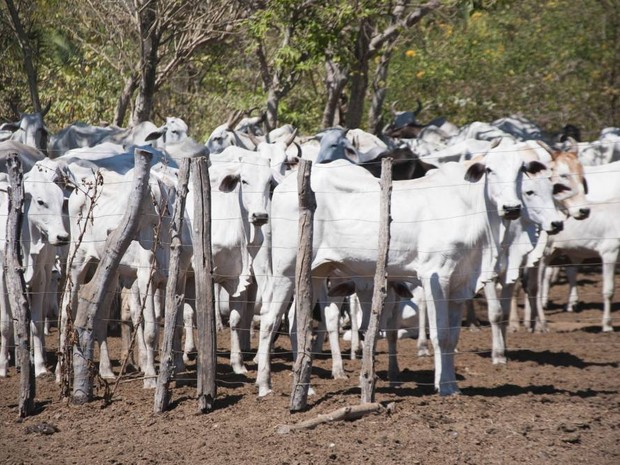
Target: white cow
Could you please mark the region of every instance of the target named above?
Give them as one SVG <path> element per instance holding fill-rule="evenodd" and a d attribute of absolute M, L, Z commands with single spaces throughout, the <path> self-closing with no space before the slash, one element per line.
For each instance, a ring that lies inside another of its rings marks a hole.
<path fill-rule="evenodd" d="M 564 231 L 551 239 L 548 243 L 546 251 L 546 263 L 550 262 L 556 254 L 566 255 L 575 264 L 589 258 L 596 258 L 602 260 L 603 280 L 603 293 L 604 305 L 602 321 L 602 331 L 613 331 L 611 320 L 611 305 L 614 293 L 614 279 L 615 267 L 618 262 L 618 255 L 620 248 L 620 196 L 602 201 L 590 202 L 591 215 L 584 221 L 578 222 L 571 219 L 566 221 Z M 578 300 L 576 284 L 575 270 L 567 271 L 571 285 L 569 293 L 569 310 L 573 308 Z M 543 285 L 541 298 L 543 303 L 547 300 L 548 292 L 548 287 Z"/>
<path fill-rule="evenodd" d="M 77 308 L 77 296 L 79 285 L 85 281 L 91 263 L 99 261 L 105 251 L 105 241 L 110 231 L 117 227 L 127 208 L 128 196 L 133 180 L 134 153 L 121 153 L 117 145 L 105 144 L 97 147 L 97 151 L 82 149 L 69 152 L 58 160 L 65 162 L 81 185 L 69 198 L 69 212 L 73 241 L 69 250 L 70 265 L 66 273 L 73 285 L 71 294 L 65 293 L 61 313 L 61 328 L 67 320 L 66 309 L 69 302 L 74 312 Z M 158 245 L 169 243 L 169 229 L 175 197 L 176 171 L 168 162 L 162 164 L 163 154 L 149 147 L 136 150 L 147 150 L 154 155 L 148 192 L 141 206 L 140 224 L 135 238 L 122 258 L 118 273 L 131 283 L 136 283 L 139 301 L 145 301 L 143 330 L 139 333 L 140 365 L 145 373 L 145 387 L 155 387 L 154 361 L 159 312 L 154 300 L 155 289 L 165 287 L 169 257 L 167 248 Z M 107 351 L 105 314 L 98 315 L 95 336 L 100 345 L 100 373 L 107 378 L 114 378 Z M 181 265 L 182 274 L 189 266 L 191 252 L 189 227 L 186 222 L 181 236 L 184 244 Z M 87 188 L 99 179 L 102 179 L 92 211 L 93 221 L 83 222 L 91 202 L 92 189 Z M 152 284 L 147 292 L 152 264 L 155 271 Z M 78 243 L 77 238 L 83 233 L 82 241 Z M 65 338 L 61 330 L 61 344 Z M 109 148 L 107 156 L 104 149 Z"/>
<path fill-rule="evenodd" d="M 522 205 L 516 192 L 525 171 L 539 168 L 525 163 L 517 153 L 508 152 L 502 148 L 500 152 L 489 151 L 484 161 L 463 165 L 450 162 L 421 179 L 393 183 L 390 255 L 388 262 L 388 274 L 399 279 L 422 283 L 428 303 L 431 337 L 435 350 L 435 384 L 441 395 L 458 393 L 454 365 L 454 355 L 460 327 L 462 301 L 471 297 L 486 282 L 492 279 L 499 246 L 501 218 L 518 219 Z M 315 216 L 313 277 L 320 282 L 336 270 L 349 276 L 373 276 L 376 264 L 375 244 L 378 236 L 379 208 L 379 181 L 361 168 L 346 161 L 337 161 L 324 165 L 317 165 L 313 168 L 312 185 L 317 201 Z M 273 244 L 272 259 L 273 273 L 268 304 L 261 315 L 261 322 L 257 382 L 260 397 L 270 393 L 270 362 L 271 338 L 293 292 L 297 246 L 298 201 L 296 179 L 290 175 L 275 189 L 272 202 L 272 228 Z"/>
<path fill-rule="evenodd" d="M 8 139 L 28 145 L 42 151 L 46 151 L 48 140 L 48 131 L 43 120 L 50 108 L 50 103 L 40 112 L 36 112 L 31 114 L 23 113 L 19 114 L 20 119 L 15 122 L 0 124 L 0 142 Z"/>
<path fill-rule="evenodd" d="M 64 195 L 63 186 L 69 175 L 59 164 L 49 159 L 38 161 L 29 172 L 24 175 L 24 214 L 21 232 L 22 257 L 24 268 L 24 278 L 27 285 L 32 317 L 31 331 L 35 377 L 48 373 L 45 363 L 44 324 L 44 310 L 56 256 L 56 248 L 67 243 L 70 237 L 63 222 L 63 207 Z M 4 267 L 0 267 L 0 284 L 2 288 L 0 302 L 0 330 L 2 346 L 0 350 L 0 376 L 6 376 L 11 315 L 4 273 Z M 2 194 L 0 217 L 5 218 L 0 223 L 0 254 L 4 264 L 4 253 L 6 242 L 6 218 L 8 214 L 7 206 L 6 189 Z"/>

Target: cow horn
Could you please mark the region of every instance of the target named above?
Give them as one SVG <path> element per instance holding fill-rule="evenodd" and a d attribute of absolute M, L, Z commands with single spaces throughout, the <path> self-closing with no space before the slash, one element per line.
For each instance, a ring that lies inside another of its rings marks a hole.
<path fill-rule="evenodd" d="M 396 116 L 396 111 L 395 107 L 398 102 L 398 100 L 394 101 L 393 101 L 390 106 L 390 110 L 393 115 Z"/>
<path fill-rule="evenodd" d="M 232 113 L 229 117 L 226 124 L 229 129 L 233 130 L 236 125 L 238 124 L 242 117 L 243 116 L 243 112 L 241 110 L 237 110 Z"/>
<path fill-rule="evenodd" d="M 552 148 L 542 140 L 537 140 L 535 141 L 539 144 L 538 145 L 545 149 L 548 153 L 552 154 L 553 152 Z"/>
<path fill-rule="evenodd" d="M 297 136 L 298 129 L 296 127 L 291 134 L 286 138 L 284 142 L 286 147 L 290 146 L 293 142 L 294 141 L 296 136 Z"/>
<path fill-rule="evenodd" d="M 47 104 L 41 111 L 42 118 L 43 117 L 45 117 L 49 111 L 51 107 L 51 99 Z"/>
<path fill-rule="evenodd" d="M 247 134 L 253 144 L 257 147 L 261 142 L 254 133 L 250 131 Z"/>
<path fill-rule="evenodd" d="M 422 104 L 419 98 L 417 100 L 416 98 L 417 104 L 417 108 L 414 112 L 415 115 L 417 116 L 417 115 L 422 109 Z"/>
<path fill-rule="evenodd" d="M 568 138 L 567 136 L 568 147 L 567 151 L 573 153 L 578 154 L 578 144 L 576 140 L 573 137 L 569 136 Z"/>

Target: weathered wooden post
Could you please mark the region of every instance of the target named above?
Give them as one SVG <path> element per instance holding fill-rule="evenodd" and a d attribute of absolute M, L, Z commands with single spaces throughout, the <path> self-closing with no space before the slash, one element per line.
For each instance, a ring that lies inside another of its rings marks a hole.
<path fill-rule="evenodd" d="M 80 404 L 92 400 L 93 380 L 92 371 L 94 346 L 94 336 L 93 329 L 95 320 L 109 290 L 121 259 L 134 237 L 139 224 L 139 214 L 142 203 L 147 191 L 152 153 L 146 150 L 134 149 L 134 178 L 126 212 L 118 227 L 108 235 L 105 246 L 106 253 L 102 258 L 91 281 L 81 287 L 78 300 L 78 307 L 74 325 L 77 335 L 77 343 L 73 349 L 74 384 L 73 389 L 73 402 Z"/>
<path fill-rule="evenodd" d="M 362 369 L 360 375 L 361 403 L 369 403 L 374 402 L 375 386 L 376 380 L 374 356 L 381 314 L 387 293 L 387 264 L 390 235 L 389 231 L 390 217 L 390 199 L 392 188 L 392 158 L 382 159 L 380 218 L 377 265 L 374 280 L 374 286 L 370 319 L 363 347 Z"/>
<path fill-rule="evenodd" d="M 197 328 L 197 387 L 198 407 L 201 412 L 206 413 L 214 409 L 214 404 L 217 393 L 216 378 L 216 350 L 217 346 L 216 331 L 216 318 L 214 292 L 211 238 L 211 195 L 207 157 L 201 157 L 192 160 L 192 188 L 194 192 L 194 215 L 193 236 L 194 266 L 196 293 L 196 301 L 195 305 Z"/>
<path fill-rule="evenodd" d="M 166 288 L 165 307 L 164 337 L 161 351 L 160 370 L 158 377 L 154 401 L 154 413 L 161 413 L 168 407 L 170 396 L 169 386 L 174 370 L 174 364 L 173 347 L 178 311 L 183 302 L 184 296 L 182 287 L 179 278 L 180 260 L 182 244 L 182 232 L 185 209 L 185 202 L 188 190 L 188 185 L 190 166 L 190 158 L 184 158 L 181 163 L 171 231 L 170 260 L 168 278 Z"/>
<path fill-rule="evenodd" d="M 296 264 L 296 275 L 295 280 L 296 288 L 295 307 L 297 335 L 297 358 L 294 365 L 293 380 L 293 388 L 290 405 L 290 412 L 300 411 L 306 408 L 312 364 L 312 333 L 311 329 L 312 315 L 312 284 L 311 273 L 314 211 L 316 210 L 316 200 L 311 188 L 311 161 L 300 160 L 298 171 L 299 226 L 299 245 Z"/>
<path fill-rule="evenodd" d="M 17 364 L 20 368 L 20 388 L 18 412 L 21 419 L 33 413 L 36 390 L 36 385 L 34 373 L 34 365 L 30 355 L 30 338 L 31 312 L 26 292 L 26 284 L 24 278 L 21 257 L 21 242 L 20 238 L 23 219 L 22 211 L 24 198 L 24 190 L 22 165 L 17 153 L 10 153 L 6 161 L 9 178 L 8 214 L 5 252 L 5 274 L 8 292 L 11 297 L 10 304 L 13 317 L 16 323 Z"/>

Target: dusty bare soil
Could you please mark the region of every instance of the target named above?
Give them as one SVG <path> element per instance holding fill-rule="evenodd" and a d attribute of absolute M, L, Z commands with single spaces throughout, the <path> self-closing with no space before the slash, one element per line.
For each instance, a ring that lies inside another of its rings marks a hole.
<path fill-rule="evenodd" d="M 370 415 L 356 421 L 325 424 L 315 429 L 278 435 L 277 425 L 295 423 L 359 402 L 359 360 L 345 362 L 349 380 L 330 380 L 330 361 L 327 351 L 315 359 L 312 380 L 318 395 L 311 397 L 308 411 L 290 415 L 291 365 L 287 336 L 277 339 L 274 361 L 274 394 L 258 400 L 254 386 L 255 366 L 250 362 L 248 376 L 234 375 L 228 365 L 228 334 L 218 334 L 218 387 L 217 410 L 207 415 L 198 414 L 195 396 L 195 366 L 188 367 L 186 386 L 174 387 L 172 409 L 161 415 L 153 414 L 153 391 L 143 391 L 141 380 L 122 383 L 111 405 L 104 408 L 101 398 L 86 406 L 67 405 L 59 400 L 59 390 L 52 378 L 37 380 L 37 414 L 21 422 L 17 421 L 18 375 L 13 367 L 9 378 L 0 380 L 0 464 L 157 464 L 161 463 L 308 464 L 338 463 L 417 464 L 574 464 L 620 464 L 620 322 L 615 304 L 616 333 L 600 332 L 601 302 L 599 273 L 593 272 L 581 276 L 583 308 L 579 313 L 565 313 L 559 303 L 565 303 L 566 284 L 556 285 L 551 292 L 554 304 L 548 313 L 551 331 L 545 334 L 531 334 L 523 331 L 509 335 L 509 364 L 495 367 L 490 362 L 490 329 L 486 324 L 484 301 L 477 302 L 477 313 L 483 323 L 480 332 L 462 328 L 456 367 L 463 395 L 443 399 L 433 393 L 433 358 L 417 358 L 414 340 L 401 341 L 399 358 L 404 384 L 398 388 L 390 388 L 387 382 L 387 357 L 385 340 L 378 343 L 378 402 L 396 404 L 396 412 Z M 58 429 L 50 435 L 29 431 L 44 422 Z M 112 338 L 112 356 L 119 355 L 119 338 Z M 50 347 L 49 358 L 54 358 L 54 347 Z"/>

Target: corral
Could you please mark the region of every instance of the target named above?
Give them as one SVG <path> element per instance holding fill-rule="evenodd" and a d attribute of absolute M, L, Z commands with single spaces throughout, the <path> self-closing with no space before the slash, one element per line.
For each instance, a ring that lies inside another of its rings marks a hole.
<path fill-rule="evenodd" d="M 309 398 L 309 411 L 292 415 L 288 413 L 292 379 L 289 337 L 278 338 L 273 359 L 274 393 L 259 400 L 254 383 L 256 366 L 250 362 L 248 375 L 233 375 L 228 362 L 228 332 L 218 333 L 218 397 L 215 411 L 207 415 L 196 414 L 195 365 L 189 364 L 185 386 L 174 386 L 171 409 L 160 416 L 152 413 L 153 391 L 143 389 L 141 380 L 122 382 L 111 405 L 104 408 L 100 397 L 88 405 L 72 406 L 59 402 L 59 390 L 52 377 L 37 380 L 36 414 L 21 422 L 16 422 L 19 378 L 14 369 L 0 383 L 0 462 L 5 463 L 91 463 L 95 464 L 204 463 L 239 463 L 308 464 L 329 463 L 434 464 L 457 463 L 486 464 L 525 463 L 547 464 L 568 463 L 617 464 L 620 458 L 620 389 L 619 384 L 620 332 L 602 333 L 600 328 L 601 300 L 600 268 L 594 266 L 580 275 L 582 310 L 576 313 L 563 312 L 567 288 L 564 280 L 551 289 L 552 304 L 548 314 L 550 333 L 539 334 L 522 331 L 509 335 L 508 365 L 495 367 L 490 360 L 490 333 L 483 299 L 476 302 L 476 313 L 483 323 L 480 331 L 472 332 L 463 327 L 456 359 L 457 374 L 463 396 L 440 397 L 433 393 L 433 358 L 418 358 L 414 339 L 401 340 L 400 360 L 404 384 L 398 388 L 387 387 L 387 354 L 385 340 L 379 340 L 377 402 L 395 402 L 395 412 L 367 416 L 354 422 L 337 422 L 283 435 L 276 433 L 279 425 L 296 423 L 359 402 L 358 375 L 361 361 L 344 360 L 349 380 L 330 380 L 330 357 L 326 354 L 315 357 L 312 380 L 317 394 Z M 111 352 L 116 372 L 119 368 L 120 337 L 111 337 Z M 36 432 L 36 426 L 46 422 L 58 431 L 50 435 Z M 50 361 L 55 359 L 55 346 L 47 348 Z M 57 340 L 55 329 L 49 342 Z"/>

